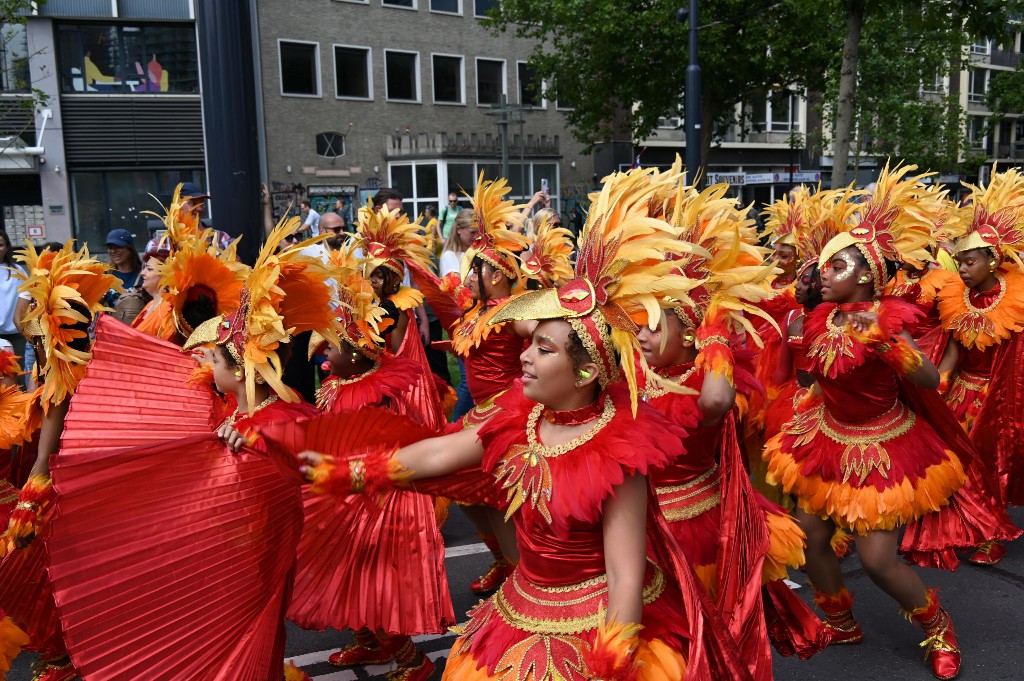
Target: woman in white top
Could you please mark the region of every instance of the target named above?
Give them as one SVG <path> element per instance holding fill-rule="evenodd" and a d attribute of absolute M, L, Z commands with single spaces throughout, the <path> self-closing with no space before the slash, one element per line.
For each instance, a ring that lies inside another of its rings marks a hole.
<path fill-rule="evenodd" d="M 10 238 L 5 232 L 0 231 L 0 338 L 10 343 L 16 356 L 23 357 L 25 350 L 25 339 L 19 332 L 15 322 L 15 313 L 18 297 L 18 288 L 22 280 L 15 275 L 15 270 L 24 273 L 24 269 L 13 260 L 14 251 Z"/>
<path fill-rule="evenodd" d="M 439 274 L 442 278 L 452 272 L 459 274 L 462 258 L 465 253 L 479 234 L 479 228 L 473 224 L 473 211 L 469 209 L 462 209 L 457 215 L 454 224 L 445 241 L 439 263 Z"/>

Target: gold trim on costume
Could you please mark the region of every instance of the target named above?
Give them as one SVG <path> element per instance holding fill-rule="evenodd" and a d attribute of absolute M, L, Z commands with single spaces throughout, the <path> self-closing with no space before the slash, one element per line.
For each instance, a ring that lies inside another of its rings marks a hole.
<path fill-rule="evenodd" d="M 721 500 L 719 468 L 716 464 L 696 478 L 681 485 L 655 488 L 659 505 L 666 520 L 673 522 L 691 519 L 700 515 L 718 506 Z"/>

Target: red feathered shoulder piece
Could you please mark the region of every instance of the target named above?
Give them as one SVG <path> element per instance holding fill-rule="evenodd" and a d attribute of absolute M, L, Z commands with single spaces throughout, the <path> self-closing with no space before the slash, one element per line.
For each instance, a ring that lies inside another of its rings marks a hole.
<path fill-rule="evenodd" d="M 385 399 L 400 400 L 402 395 L 418 380 L 420 373 L 419 364 L 413 360 L 383 355 L 373 369 L 355 378 L 345 379 L 335 376 L 328 376 L 323 382 L 317 394 L 317 408 L 324 412 L 335 413 L 355 410 L 367 406 L 382 406 Z"/>
<path fill-rule="evenodd" d="M 547 522 L 552 525 L 570 526 L 573 521 L 592 523 L 600 520 L 602 501 L 630 474 L 646 475 L 651 468 L 661 467 L 684 452 L 685 431 L 645 403 L 639 403 L 635 419 L 631 414 L 630 396 L 625 384 L 611 385 L 601 399 L 611 400 L 615 415 L 585 443 L 558 455 L 552 455 L 543 448 L 530 449 L 526 429 L 536 403 L 522 396 L 522 383 L 518 381 L 496 402 L 502 409 L 480 428 L 479 437 L 485 448 L 482 468 L 496 476 L 503 485 L 514 511 L 516 507 L 514 496 L 518 490 L 525 496 L 518 511 L 528 523 Z M 521 462 L 531 460 L 530 454 L 536 454 L 536 463 L 524 467 Z"/>
<path fill-rule="evenodd" d="M 833 378 L 861 366 L 874 352 L 865 344 L 857 340 L 849 330 L 836 327 L 833 321 L 838 305 L 825 302 L 806 315 L 804 322 L 804 337 L 809 357 L 813 360 L 815 370 L 828 377 Z M 898 334 L 905 328 L 915 328 L 926 314 L 917 306 L 894 296 L 883 296 L 878 299 L 878 306 L 875 310 L 878 317 L 878 325 L 884 333 L 890 336 Z M 872 307 L 866 303 L 849 311 L 871 311 Z"/>

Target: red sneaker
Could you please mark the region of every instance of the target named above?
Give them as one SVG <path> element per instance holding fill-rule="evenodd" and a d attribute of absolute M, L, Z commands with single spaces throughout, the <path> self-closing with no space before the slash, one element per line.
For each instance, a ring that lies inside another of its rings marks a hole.
<path fill-rule="evenodd" d="M 996 541 L 989 541 L 981 543 L 972 555 L 968 559 L 971 563 L 984 566 L 995 566 L 1005 557 L 1007 550 L 1004 545 Z"/>
<path fill-rule="evenodd" d="M 512 567 L 505 558 L 499 558 L 494 560 L 486 573 L 470 585 L 471 592 L 481 596 L 488 595 L 496 591 L 501 585 L 512 571 Z"/>

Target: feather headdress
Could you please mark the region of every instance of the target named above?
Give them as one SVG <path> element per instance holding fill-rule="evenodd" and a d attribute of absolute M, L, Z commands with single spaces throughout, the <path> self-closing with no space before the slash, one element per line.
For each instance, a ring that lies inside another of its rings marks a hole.
<path fill-rule="evenodd" d="M 185 317 L 183 310 L 188 303 L 194 303 L 204 296 L 209 298 L 215 316 L 228 316 L 234 313 L 238 308 L 242 287 L 250 268 L 236 259 L 237 240 L 225 250 L 218 252 L 217 248 L 211 245 L 214 241 L 213 229 L 180 237 L 175 241 L 176 247 L 168 258 L 155 268 L 160 278 L 159 285 L 164 292 L 162 297 L 170 304 L 175 325 L 183 337 L 188 338 L 194 330 Z"/>
<path fill-rule="evenodd" d="M 278 253 L 278 247 L 285 238 L 297 232 L 301 222 L 297 217 L 280 222 L 270 234 L 242 287 L 236 311 L 229 315 L 216 317 L 198 326 L 185 344 L 185 350 L 204 344 L 223 345 L 240 367 L 244 368 L 246 380 L 246 395 L 250 410 L 255 408 L 255 386 L 257 381 L 265 382 L 285 401 L 296 401 L 297 397 L 282 383 L 282 363 L 278 351 L 282 343 L 289 343 L 293 335 L 314 330 L 330 342 L 339 343 L 338 322 L 331 308 L 332 293 L 328 283 L 332 276 L 332 270 L 319 259 L 300 254 L 302 249 L 321 240 L 323 236 L 308 240 Z"/>
<path fill-rule="evenodd" d="M 526 219 L 520 207 L 503 198 L 512 190 L 504 178 L 494 181 L 485 181 L 481 170 L 474 193 L 470 198 L 473 214 L 473 225 L 479 229 L 479 234 L 463 257 L 460 274 L 463 282 L 467 280 L 474 259 L 478 257 L 503 273 L 512 281 L 520 278 L 518 255 L 529 247 L 528 239 L 524 235 L 512 230 L 509 226 L 521 226 Z"/>
<path fill-rule="evenodd" d="M 674 300 L 668 300 L 668 305 L 684 322 L 696 328 L 707 318 L 713 318 L 727 327 L 727 331 L 733 333 L 744 331 L 761 344 L 747 316 L 752 315 L 761 317 L 771 324 L 775 323 L 757 304 L 776 294 L 769 284 L 776 271 L 772 266 L 763 264 L 768 249 L 760 247 L 752 222 L 727 193 L 729 185 L 717 184 L 696 193 L 688 187 L 679 187 L 679 196 L 668 216 L 671 223 L 680 230 L 680 240 L 702 247 L 702 251 L 668 256 L 681 274 L 701 283 L 689 293 L 692 305 L 686 305 Z"/>
<path fill-rule="evenodd" d="M 635 408 L 637 396 L 636 374 L 632 369 L 634 353 L 638 348 L 636 333 L 643 322 L 655 328 L 661 316 L 661 299 L 669 297 L 690 305 L 688 292 L 700 283 L 681 274 L 672 262 L 665 260 L 665 253 L 688 253 L 696 247 L 678 239 L 676 230 L 667 221 L 649 217 L 651 201 L 657 189 L 649 169 L 636 169 L 608 176 L 599 194 L 594 195 L 590 211 L 578 241 L 579 250 L 573 279 L 559 287 L 520 294 L 502 305 L 488 323 L 494 324 L 517 320 L 564 319 L 570 324 L 598 368 L 599 383 L 603 387 L 625 375 Z M 641 358 L 642 368 L 650 375 L 649 369 Z"/>
<path fill-rule="evenodd" d="M 120 282 L 104 264 L 90 257 L 87 246 L 77 252 L 70 240 L 59 250 L 36 251 L 31 242 L 26 242 L 26 249 L 15 258 L 23 263 L 28 274 L 14 273 L 25 281 L 19 286 L 19 292 L 29 294 L 31 305 L 23 320 L 24 334 L 27 338 L 41 338 L 45 354 L 39 363 L 42 368 L 40 382 L 43 386 L 42 401 L 44 408 L 61 403 L 73 394 L 91 356 L 88 341 L 88 325 L 99 311 L 106 310 L 101 301 L 109 290 L 121 291 Z"/>
<path fill-rule="evenodd" d="M 907 176 L 918 167 L 914 165 L 898 166 L 891 171 L 887 162 L 877 181 L 874 193 L 868 202 L 859 205 L 860 222 L 831 239 L 819 255 L 819 266 L 824 268 L 839 251 L 855 246 L 866 259 L 872 273 L 875 292 L 879 295 L 884 291 L 887 281 L 885 260 L 890 260 L 920 268 L 933 259 L 928 248 L 933 242 L 932 227 L 936 222 L 941 203 L 925 192 L 920 180 L 934 173 Z"/>
<path fill-rule="evenodd" d="M 1018 169 L 1012 168 L 1001 172 L 994 171 L 987 187 L 967 185 L 971 190 L 970 205 L 965 208 L 964 217 L 968 224 L 968 233 L 956 244 L 955 253 L 981 248 L 993 249 L 998 256 L 1009 258 L 1024 268 L 1020 254 L 1024 246 L 1024 177 Z"/>
<path fill-rule="evenodd" d="M 177 247 L 178 243 L 188 238 L 198 238 L 203 230 L 197 213 L 183 210 L 184 204 L 192 199 L 181 196 L 182 182 L 175 187 L 169 207 L 160 206 L 165 210 L 162 215 L 152 211 L 142 211 L 143 214 L 150 215 L 162 221 L 167 231 L 166 235 L 171 248 Z"/>
<path fill-rule="evenodd" d="M 806 218 L 795 233 L 795 244 L 798 255 L 804 263 L 805 268 L 811 265 L 817 265 L 820 254 L 824 251 L 826 245 L 837 235 L 852 228 L 857 222 L 857 215 L 861 207 L 855 200 L 864 193 L 853 189 L 852 185 L 842 189 L 818 191 L 810 197 L 806 210 Z"/>
<path fill-rule="evenodd" d="M 358 244 L 366 256 L 367 276 L 378 267 L 385 267 L 401 277 L 405 275 L 405 261 L 413 261 L 425 270 L 430 268 L 431 256 L 421 224 L 410 223 L 407 215 L 399 209 L 389 211 L 385 205 L 375 210 L 370 202 L 358 211 L 358 223 L 357 232 Z"/>
<path fill-rule="evenodd" d="M 526 278 L 535 280 L 543 287 L 551 287 L 564 283 L 573 277 L 571 258 L 574 247 L 572 233 L 567 229 L 552 226 L 549 220 L 545 219 L 539 226 L 528 252 L 522 260 L 521 269 Z"/>
<path fill-rule="evenodd" d="M 336 284 L 339 304 L 335 310 L 339 328 L 339 337 L 349 346 L 370 359 L 378 359 L 384 351 L 384 340 L 381 334 L 391 323 L 384 308 L 380 306 L 371 284 L 362 274 L 363 267 L 362 260 L 356 256 L 354 244 L 331 252 L 330 265 L 333 269 L 333 278 Z M 311 336 L 309 344 L 309 354 L 311 357 L 326 340 L 315 331 Z"/>
<path fill-rule="evenodd" d="M 789 194 L 767 206 L 762 213 L 765 218 L 765 228 L 763 235 L 772 244 L 795 245 L 796 234 L 803 226 L 806 219 L 806 212 L 810 202 L 811 194 L 808 187 L 801 185 Z"/>

